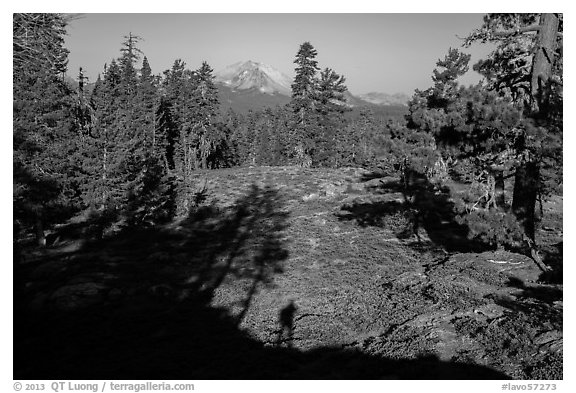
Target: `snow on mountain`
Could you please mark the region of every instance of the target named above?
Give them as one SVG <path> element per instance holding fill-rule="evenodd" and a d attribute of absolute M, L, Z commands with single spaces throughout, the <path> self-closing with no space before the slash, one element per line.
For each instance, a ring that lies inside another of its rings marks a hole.
<path fill-rule="evenodd" d="M 266 94 L 279 94 L 291 96 L 291 89 L 292 79 L 276 69 L 267 65 L 249 60 L 244 62 L 239 62 L 231 65 L 220 71 L 215 73 L 215 80 L 220 83 L 234 90 L 245 90 L 254 89 Z"/>
<path fill-rule="evenodd" d="M 359 95 L 357 97 L 367 102 L 377 105 L 407 105 L 409 98 L 406 94 L 402 93 L 390 94 L 375 92 L 370 92 L 370 93 Z"/>

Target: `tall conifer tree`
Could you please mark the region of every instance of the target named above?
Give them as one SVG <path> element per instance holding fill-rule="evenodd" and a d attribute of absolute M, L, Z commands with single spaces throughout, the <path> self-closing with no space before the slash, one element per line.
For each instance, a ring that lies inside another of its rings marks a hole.
<path fill-rule="evenodd" d="M 294 127 L 292 137 L 298 160 L 302 161 L 306 161 L 310 159 L 310 153 L 313 148 L 313 136 L 316 130 L 315 104 L 317 97 L 317 73 L 319 69 L 316 59 L 317 52 L 309 42 L 304 42 L 300 47 L 298 52 L 294 61 L 296 65 L 296 74 L 292 88 L 292 96 L 291 105 L 294 115 Z"/>
<path fill-rule="evenodd" d="M 217 89 L 214 83 L 213 71 L 207 62 L 203 62 L 200 68 L 195 71 L 192 79 L 193 87 L 193 113 L 192 148 L 195 153 L 195 160 L 194 165 L 195 169 L 201 168 L 208 169 L 208 158 L 214 151 L 224 137 L 221 131 L 216 125 L 219 108 L 219 102 Z"/>
<path fill-rule="evenodd" d="M 68 51 L 63 47 L 66 24 L 66 19 L 61 14 L 13 14 L 13 86 L 14 100 L 13 104 L 14 172 L 14 216 L 24 224 L 31 224 L 35 226 L 38 244 L 45 245 L 44 227 L 55 220 L 65 206 L 74 202 L 70 200 L 71 194 L 65 190 L 70 189 L 69 162 L 74 144 L 74 100 L 72 92 L 63 82 L 63 75 L 66 70 Z"/>
<path fill-rule="evenodd" d="M 314 139 L 313 163 L 317 165 L 332 166 L 336 166 L 336 148 L 338 129 L 344 123 L 344 119 L 343 115 L 347 108 L 344 94 L 347 90 L 344 77 L 339 75 L 330 68 L 326 68 L 321 72 L 318 84 L 316 111 L 318 115 L 318 129 Z"/>

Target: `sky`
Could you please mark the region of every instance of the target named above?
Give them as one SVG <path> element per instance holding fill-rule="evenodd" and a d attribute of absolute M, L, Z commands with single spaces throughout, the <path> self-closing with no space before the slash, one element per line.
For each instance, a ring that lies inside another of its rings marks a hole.
<path fill-rule="evenodd" d="M 138 46 L 148 59 L 154 74 L 159 74 L 170 68 L 176 59 L 182 59 L 190 69 L 197 69 L 205 59 L 216 72 L 235 62 L 250 60 L 264 63 L 278 69 L 290 77 L 294 76 L 294 59 L 301 43 L 309 41 L 318 52 L 317 61 L 320 68 L 328 67 L 346 77 L 348 89 L 354 94 L 362 94 L 374 91 L 392 94 L 400 92 L 411 95 L 416 88 L 424 89 L 432 85 L 431 77 L 436 61 L 445 56 L 449 48 L 461 48 L 463 37 L 482 24 L 482 14 L 395 14 L 385 13 L 317 14 L 291 13 L 260 14 L 254 13 L 232 14 L 160 14 L 156 13 L 138 14 L 119 13 L 115 14 L 82 14 L 68 26 L 65 44 L 69 51 L 69 75 L 76 77 L 80 65 L 92 82 L 102 72 L 104 65 L 120 55 L 121 44 L 130 32 L 143 38 Z M 462 50 L 472 55 L 469 72 L 460 81 L 465 84 L 474 84 L 481 78 L 472 68 L 472 64 L 490 52 L 490 46 L 478 44 Z"/>

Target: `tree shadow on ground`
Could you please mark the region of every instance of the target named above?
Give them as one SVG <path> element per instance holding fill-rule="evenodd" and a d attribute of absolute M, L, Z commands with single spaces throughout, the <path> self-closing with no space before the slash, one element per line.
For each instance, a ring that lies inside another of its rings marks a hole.
<path fill-rule="evenodd" d="M 161 228 L 142 230 L 131 229 L 102 240 L 88 243 L 79 250 L 51 258 L 48 262 L 22 266 L 22 292 L 16 293 L 14 304 L 14 379 L 358 379 L 507 379 L 506 375 L 483 366 L 441 361 L 434 357 L 415 359 L 389 359 L 349 350 L 327 347 L 304 352 L 294 348 L 275 348 L 258 341 L 239 327 L 259 286 L 272 284 L 275 275 L 282 273 L 282 265 L 288 254 L 283 236 L 288 214 L 284 209 L 282 196 L 273 188 L 252 186 L 248 193 L 227 209 L 209 206 L 197 209 L 185 221 Z M 212 305 L 223 283 L 234 286 L 240 297 L 236 312 Z"/>
<path fill-rule="evenodd" d="M 515 297 L 534 299 L 546 303 L 552 303 L 559 300 L 562 300 L 563 296 L 563 290 L 557 286 L 541 284 L 527 285 L 521 280 L 510 276 L 508 286 L 522 290 Z"/>
<path fill-rule="evenodd" d="M 418 231 L 424 229 L 432 243 L 450 252 L 481 252 L 490 248 L 487 244 L 468 238 L 468 227 L 457 222 L 454 206 L 449 187 L 436 187 L 424 176 L 414 175 L 407 185 L 400 180 L 381 175 L 382 181 L 378 182 L 372 181 L 378 178 L 378 173 L 368 173 L 360 181 L 373 183 L 367 189 L 373 193 L 375 200 L 353 202 L 347 204 L 342 207 L 343 212 L 338 216 L 343 220 L 353 220 L 362 226 L 371 226 L 386 227 L 387 223 L 400 216 L 405 218 L 406 225 L 402 228 L 396 228 L 396 235 L 403 239 L 414 237 L 421 243 L 421 239 Z M 401 199 L 381 199 L 377 197 L 395 194 L 402 195 Z"/>
<path fill-rule="evenodd" d="M 519 290 L 514 295 L 513 299 L 508 296 L 493 296 L 495 303 L 510 310 L 518 311 L 530 316 L 533 321 L 541 321 L 542 326 L 552 324 L 561 330 L 562 324 L 562 307 L 558 308 L 556 305 L 558 301 L 562 301 L 563 297 L 563 290 L 557 286 L 548 284 L 528 283 L 514 277 L 509 278 L 508 286 Z"/>
<path fill-rule="evenodd" d="M 530 320 L 541 326 L 553 327 L 561 331 L 563 323 L 563 317 L 562 306 L 558 307 L 557 302 L 563 299 L 563 290 L 554 285 L 531 283 L 527 284 L 523 281 L 513 277 L 509 278 L 508 286 L 514 288 L 518 289 L 513 298 L 509 296 L 491 296 L 495 303 L 509 310 L 512 310 L 530 316 Z"/>
<path fill-rule="evenodd" d="M 550 269 L 550 271 L 543 272 L 539 278 L 539 281 L 551 284 L 563 284 L 563 242 L 559 242 L 559 243 L 548 246 L 542 247 L 543 257 L 543 261 Z"/>

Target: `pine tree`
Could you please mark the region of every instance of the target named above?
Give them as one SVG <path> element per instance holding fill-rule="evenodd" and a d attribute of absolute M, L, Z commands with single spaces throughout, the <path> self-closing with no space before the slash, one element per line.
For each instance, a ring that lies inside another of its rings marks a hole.
<path fill-rule="evenodd" d="M 32 14 L 14 13 L 13 18 L 13 56 L 14 78 L 19 79 L 26 74 L 31 75 L 38 72 L 42 72 L 56 77 L 64 74 L 67 69 L 67 57 L 69 52 L 64 46 L 64 37 L 66 33 L 67 20 L 63 14 Z"/>
<path fill-rule="evenodd" d="M 136 102 L 142 112 L 140 117 L 143 137 L 147 149 L 156 153 L 156 112 L 159 104 L 157 88 L 154 77 L 149 64 L 148 59 L 144 56 L 137 87 Z"/>
<path fill-rule="evenodd" d="M 63 82 L 62 75 L 66 71 L 68 51 L 63 46 L 66 23 L 66 19 L 61 14 L 13 14 L 13 81 L 14 195 L 14 217 L 23 224 L 34 226 L 39 245 L 45 245 L 44 228 L 56 220 L 61 219 L 66 210 L 75 204 L 75 193 L 70 174 L 70 157 L 75 144 L 76 135 L 74 131 L 77 125 L 74 120 L 75 100 L 72 92 Z"/>
<path fill-rule="evenodd" d="M 153 150 L 155 134 L 156 91 L 147 58 L 143 65 L 143 70 L 139 76 L 135 66 L 140 51 L 136 48 L 137 37 L 130 34 L 123 43 L 122 54 L 118 61 L 112 60 L 109 66 L 105 66 L 104 79 L 99 78 L 91 96 L 91 105 L 94 116 L 89 138 L 85 138 L 84 149 L 84 170 L 86 177 L 84 184 L 84 196 L 86 205 L 98 210 L 101 216 L 109 213 L 134 218 L 134 201 L 142 197 L 142 192 L 147 186 L 143 183 L 151 181 L 147 178 L 152 168 L 156 168 L 158 159 Z"/>
<path fill-rule="evenodd" d="M 232 138 L 237 149 L 238 161 L 240 165 L 253 165 L 254 163 L 253 145 L 254 139 L 254 134 L 256 119 L 255 120 L 256 114 L 250 109 L 246 116 L 242 116 L 239 120 L 238 126 L 232 134 Z"/>
<path fill-rule="evenodd" d="M 325 68 L 321 73 L 318 83 L 316 111 L 318 116 L 319 128 L 318 133 L 315 137 L 314 145 L 315 145 L 312 157 L 314 165 L 336 166 L 336 147 L 338 130 L 344 122 L 344 112 L 348 110 L 344 94 L 347 90 L 344 77 L 339 75 L 329 68 Z"/>
<path fill-rule="evenodd" d="M 292 85 L 292 96 L 291 105 L 294 116 L 294 124 L 293 129 L 292 142 L 297 152 L 297 160 L 301 161 L 300 164 L 310 159 L 310 153 L 314 146 L 314 135 L 317 131 L 317 121 L 315 111 L 317 96 L 317 73 L 319 69 L 316 60 L 317 52 L 309 42 L 304 42 L 300 47 L 294 62 L 297 66 L 295 79 Z"/>
<path fill-rule="evenodd" d="M 168 219 L 173 213 L 175 183 L 169 172 L 176 162 L 173 141 L 174 127 L 169 109 L 160 105 L 156 79 L 152 74 L 148 59 L 144 57 L 141 70 L 137 70 L 136 65 L 140 52 L 136 45 L 139 37 L 129 34 L 123 44 L 119 60 L 114 59 L 105 69 L 102 78 L 98 78 L 90 100 L 93 115 L 93 119 L 88 136 L 83 139 L 84 171 L 83 193 L 85 204 L 98 212 L 101 217 L 117 218 L 129 226 L 154 224 L 159 220 Z"/>
<path fill-rule="evenodd" d="M 219 168 L 232 167 L 240 163 L 238 155 L 238 146 L 234 135 L 240 124 L 238 115 L 230 107 L 223 116 L 218 116 L 216 124 L 217 130 L 217 134 L 220 138 L 216 145 L 214 150 L 209 156 L 208 161 L 211 168 Z"/>
<path fill-rule="evenodd" d="M 187 214 L 191 203 L 192 187 L 189 177 L 193 168 L 191 150 L 189 141 L 193 123 L 193 113 L 192 96 L 193 88 L 191 80 L 192 74 L 181 59 L 177 59 L 170 70 L 165 70 L 161 88 L 162 94 L 157 115 L 158 123 L 158 134 L 163 146 L 163 154 L 169 172 L 173 176 L 176 183 L 177 201 L 176 215 L 182 216 Z"/>
<path fill-rule="evenodd" d="M 83 196 L 87 205 L 102 212 L 119 207 L 122 203 L 125 190 L 122 186 L 121 174 L 122 163 L 124 156 L 122 149 L 122 141 L 123 137 L 119 123 L 127 124 L 120 113 L 121 103 L 123 101 L 121 83 L 121 69 L 114 59 L 109 66 L 105 66 L 104 79 L 98 78 L 91 97 L 91 103 L 94 113 L 94 119 L 90 135 L 91 139 L 86 139 L 84 164 L 84 170 L 86 174 L 86 180 L 83 185 L 84 189 Z"/>
<path fill-rule="evenodd" d="M 516 212 L 515 217 L 509 213 L 509 206 L 506 202 L 504 188 L 504 173 L 510 172 L 518 174 L 518 170 L 524 166 L 525 147 L 523 141 L 527 130 L 535 134 L 533 120 L 526 117 L 524 103 L 513 102 L 513 95 L 491 90 L 480 84 L 473 87 L 459 87 L 456 79 L 466 71 L 469 57 L 451 50 L 443 61 L 438 62 L 438 68 L 434 73 L 434 86 L 424 91 L 417 91 L 410 103 L 409 128 L 417 132 L 432 135 L 439 150 L 445 158 L 460 164 L 452 170 L 462 179 L 470 183 L 470 189 L 467 195 L 456 203 L 460 222 L 468 226 L 470 236 L 477 237 L 497 247 L 517 244 L 523 240 L 522 231 L 525 235 L 530 236 L 525 226 L 523 231 L 519 229 L 516 218 L 521 218 Z M 429 176 L 432 167 L 428 166 L 425 170 Z M 517 182 L 515 188 L 515 198 L 519 191 Z M 529 186 L 525 191 L 531 192 Z M 514 201 L 511 208 L 514 212 Z"/>
<path fill-rule="evenodd" d="M 213 81 L 213 70 L 205 61 L 197 71 L 186 70 L 184 63 L 180 60 L 176 60 L 171 70 L 166 71 L 162 86 L 163 96 L 161 100 L 158 115 L 160 137 L 165 145 L 165 154 L 167 165 L 178 180 L 178 216 L 187 214 L 192 202 L 192 191 L 191 177 L 194 170 L 222 165 L 224 153 L 221 151 L 227 149 L 227 138 L 225 129 L 219 121 L 218 109 L 219 105 L 217 90 Z"/>
<path fill-rule="evenodd" d="M 274 142 L 274 114 L 270 108 L 266 108 L 264 111 L 260 112 L 259 120 L 256 124 L 254 143 L 253 152 L 254 150 L 255 163 L 258 165 L 272 165 L 275 159 L 273 150 Z"/>
<path fill-rule="evenodd" d="M 561 178 L 562 166 L 562 125 L 561 121 L 563 96 L 562 89 L 563 81 L 562 70 L 563 18 L 561 14 L 490 14 L 485 16 L 483 26 L 475 31 L 467 37 L 466 46 L 478 41 L 494 43 L 496 48 L 487 59 L 476 64 L 474 68 L 486 76 L 490 88 L 502 95 L 509 95 L 518 106 L 522 107 L 526 120 L 521 128 L 515 146 L 516 152 L 521 159 L 516 168 L 514 193 L 512 207 L 516 216 L 522 224 L 527 236 L 533 244 L 536 218 L 535 209 L 538 194 L 553 188 Z"/>
<path fill-rule="evenodd" d="M 192 97 L 193 112 L 192 137 L 191 141 L 194 158 L 194 168 L 208 169 L 208 158 L 215 150 L 224 137 L 216 125 L 219 107 L 219 102 L 217 89 L 214 83 L 213 71 L 207 62 L 203 62 L 200 68 L 196 70 L 192 79 L 194 89 Z"/>
<path fill-rule="evenodd" d="M 275 131 L 276 129 L 276 140 L 274 149 L 277 153 L 278 158 L 277 165 L 284 165 L 288 164 L 291 155 L 290 132 L 290 119 L 292 114 L 289 105 L 277 106 L 274 112 L 276 120 Z"/>
<path fill-rule="evenodd" d="M 127 212 L 128 224 L 134 226 L 151 225 L 171 219 L 176 212 L 176 193 L 177 183 L 168 163 L 169 155 L 173 166 L 173 151 L 168 152 L 169 142 L 173 132 L 170 117 L 170 112 L 160 108 L 159 94 L 156 79 L 152 74 L 148 59 L 144 56 L 141 69 L 138 78 L 133 104 L 133 121 L 135 132 L 132 144 L 134 151 L 133 155 L 135 164 L 132 171 L 136 175 L 129 190 Z M 157 122 L 156 115 L 159 114 Z"/>
<path fill-rule="evenodd" d="M 223 125 L 226 129 L 226 135 L 228 150 L 228 162 L 229 166 L 234 166 L 241 164 L 240 150 L 239 141 L 237 137 L 238 135 L 241 123 L 241 118 L 234 112 L 232 108 L 229 108 L 224 116 Z"/>
<path fill-rule="evenodd" d="M 165 169 L 170 172 L 175 171 L 176 165 L 176 149 L 178 141 L 178 137 L 179 133 L 174 111 L 172 107 L 172 102 L 165 96 L 161 96 L 159 101 L 158 108 L 156 112 L 156 123 L 155 132 L 153 140 L 154 151 L 163 159 Z"/>
<path fill-rule="evenodd" d="M 168 168 L 181 177 L 183 176 L 184 158 L 185 133 L 183 130 L 186 117 L 190 109 L 191 93 L 186 90 L 190 76 L 185 67 L 185 63 L 177 59 L 170 70 L 165 71 L 162 86 L 163 93 L 157 116 L 159 123 L 158 129 L 161 134 L 160 138 L 166 146 L 165 151 Z"/>
<path fill-rule="evenodd" d="M 76 122 L 76 127 L 84 132 L 88 132 L 91 124 L 92 118 L 91 120 L 92 113 L 89 104 L 85 87 L 88 78 L 84 76 L 83 69 L 82 67 L 79 68 L 77 93 L 76 112 L 74 118 Z"/>

